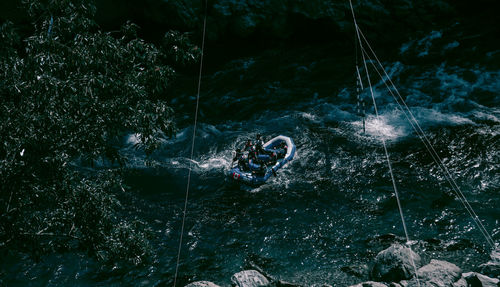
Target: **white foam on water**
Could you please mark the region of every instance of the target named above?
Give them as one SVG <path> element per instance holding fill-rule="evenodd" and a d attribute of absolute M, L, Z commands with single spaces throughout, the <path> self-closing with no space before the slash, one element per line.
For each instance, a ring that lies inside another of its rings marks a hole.
<path fill-rule="evenodd" d="M 215 170 L 229 170 L 231 164 L 232 156 L 232 150 L 226 150 L 217 153 L 213 151 L 211 151 L 206 155 L 201 158 L 197 161 L 195 161 L 199 172 L 205 172 Z"/>
<path fill-rule="evenodd" d="M 132 134 L 130 134 L 126 136 L 126 141 L 125 139 L 126 144 L 131 145 L 135 145 L 139 143 L 140 143 L 140 134 L 136 133 Z"/>
<path fill-rule="evenodd" d="M 378 119 L 375 115 L 368 115 L 365 119 L 365 127 L 366 133 L 362 136 L 368 136 L 377 139 L 392 140 L 396 140 L 403 137 L 407 136 L 409 132 L 407 123 L 403 121 L 403 117 L 402 113 L 397 110 L 392 110 L 394 111 L 385 112 L 379 115 Z M 357 130 L 361 132 L 363 128 L 363 124 L 361 119 L 351 122 L 351 124 L 355 130 Z"/>
<path fill-rule="evenodd" d="M 478 110 L 473 112 L 472 114 L 476 119 L 485 120 L 491 121 L 496 123 L 500 123 L 500 108 L 494 108 L 489 111 Z"/>
<path fill-rule="evenodd" d="M 299 115 L 305 119 L 309 120 L 316 123 L 319 123 L 320 121 L 319 117 L 311 113 L 307 112 L 299 112 Z"/>
<path fill-rule="evenodd" d="M 366 132 L 363 136 L 368 136 L 377 139 L 381 139 L 394 141 L 405 137 L 414 134 L 413 128 L 408 120 L 401 110 L 397 109 L 383 111 L 378 118 L 374 115 L 368 115 L 365 120 L 365 124 Z M 436 109 L 430 108 L 412 107 L 410 110 L 420 126 L 425 129 L 426 127 L 440 125 L 456 125 L 475 124 L 472 120 L 459 113 L 443 113 Z M 355 130 L 359 130 L 361 135 L 362 127 L 362 119 L 350 122 Z"/>
<path fill-rule="evenodd" d="M 458 113 L 443 113 L 435 109 L 432 109 L 415 107 L 411 109 L 413 114 L 417 120 L 420 125 L 424 125 L 427 126 L 440 124 L 438 125 L 446 124 L 453 125 L 474 124 L 474 122 L 466 117 Z"/>
<path fill-rule="evenodd" d="M 399 126 L 394 123 L 397 121 L 390 121 L 395 117 L 392 115 L 381 115 L 378 117 L 370 115 L 366 119 L 366 133 L 371 136 L 377 138 L 388 140 L 395 140 L 402 137 L 406 136 L 407 134 L 405 127 L 400 125 Z"/>

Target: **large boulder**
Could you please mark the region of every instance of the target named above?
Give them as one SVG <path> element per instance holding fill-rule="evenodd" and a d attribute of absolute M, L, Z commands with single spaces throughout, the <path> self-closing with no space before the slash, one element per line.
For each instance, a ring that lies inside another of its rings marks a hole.
<path fill-rule="evenodd" d="M 491 277 L 498 278 L 500 279 L 500 263 L 495 263 L 490 261 L 490 262 L 485 263 L 480 265 L 477 270 L 480 273 Z"/>
<path fill-rule="evenodd" d="M 417 272 L 417 276 L 408 282 L 407 287 L 446 287 L 451 286 L 461 278 L 461 269 L 454 264 L 444 261 L 436 260 L 432 259 L 430 263 L 420 268 Z"/>
<path fill-rule="evenodd" d="M 375 261 L 371 271 L 371 278 L 376 281 L 395 282 L 406 279 L 410 279 L 415 273 L 415 268 L 419 268 L 421 265 L 421 260 L 420 256 L 411 250 L 411 249 L 400 244 L 394 244 L 382 251 L 375 257 Z"/>
<path fill-rule="evenodd" d="M 388 287 L 388 285 L 378 282 L 371 281 L 367 281 L 367 282 L 360 283 L 356 285 L 352 285 L 349 287 Z"/>
<path fill-rule="evenodd" d="M 467 273 L 461 274 L 468 284 L 468 286 L 475 287 L 496 287 L 500 286 L 499 281 L 500 283 L 500 280 L 495 278 L 491 278 L 487 276 L 474 272 L 469 272 Z"/>
<path fill-rule="evenodd" d="M 234 274 L 231 278 L 232 283 L 237 286 L 240 287 L 258 287 L 271 286 L 271 284 L 269 280 L 263 275 L 259 272 L 255 270 L 246 270 Z"/>
<path fill-rule="evenodd" d="M 197 282 L 193 282 L 185 286 L 186 287 L 220 287 L 220 286 L 208 281 L 195 281 Z"/>
<path fill-rule="evenodd" d="M 492 277 L 500 279 L 500 247 L 497 247 L 496 249 L 491 252 L 490 256 L 491 260 L 486 263 L 482 264 L 479 266 L 477 271 L 482 274 Z"/>

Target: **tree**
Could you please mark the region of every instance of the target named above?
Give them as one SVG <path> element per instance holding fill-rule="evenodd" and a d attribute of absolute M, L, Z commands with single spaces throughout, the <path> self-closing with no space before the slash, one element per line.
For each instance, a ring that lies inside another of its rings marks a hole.
<path fill-rule="evenodd" d="M 27 37 L 18 34 L 14 23 L 4 22 L 0 28 L 0 135 L 0 246 L 46 252 L 58 250 L 88 250 L 102 260 L 127 260 L 139 264 L 151 253 L 147 225 L 139 221 L 129 222 L 117 215 L 116 208 L 120 204 L 115 194 L 124 190 L 120 170 L 127 162 L 119 151 L 120 138 L 127 132 L 138 133 L 140 141 L 139 147 L 150 153 L 159 146 L 161 138 L 173 136 L 175 129 L 173 111 L 167 104 L 170 97 L 169 89 L 176 75 L 172 65 L 190 65 L 199 59 L 199 50 L 189 42 L 187 35 L 176 32 L 168 32 L 162 45 L 158 47 L 137 37 L 137 25 L 126 23 L 119 32 L 102 33 L 94 20 L 95 6 L 87 0 L 31 0 L 25 2 L 29 16 L 33 21 L 33 34 Z M 93 168 L 96 161 L 108 162 L 99 168 Z"/>

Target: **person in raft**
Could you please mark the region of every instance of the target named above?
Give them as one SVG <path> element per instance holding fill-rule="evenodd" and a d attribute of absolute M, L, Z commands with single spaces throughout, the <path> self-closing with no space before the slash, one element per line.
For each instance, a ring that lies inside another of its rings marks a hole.
<path fill-rule="evenodd" d="M 256 139 L 255 150 L 256 148 L 257 155 L 262 154 L 271 156 L 270 157 L 271 162 L 276 162 L 278 158 L 278 154 L 277 153 L 272 151 L 266 150 L 263 148 L 264 142 L 264 140 L 261 134 L 257 134 Z"/>
<path fill-rule="evenodd" d="M 240 148 L 237 148 L 235 151 L 235 156 L 233 157 L 232 164 L 230 165 L 234 165 L 235 162 L 240 161 L 243 156 L 243 153 Z"/>
<path fill-rule="evenodd" d="M 245 144 L 243 151 L 249 151 L 249 152 L 253 150 L 254 149 L 254 145 L 252 143 L 250 139 L 249 138 Z"/>
<path fill-rule="evenodd" d="M 263 139 L 261 134 L 257 134 L 256 138 L 256 142 L 255 147 L 257 154 L 265 154 L 265 151 L 263 147 L 264 143 Z"/>

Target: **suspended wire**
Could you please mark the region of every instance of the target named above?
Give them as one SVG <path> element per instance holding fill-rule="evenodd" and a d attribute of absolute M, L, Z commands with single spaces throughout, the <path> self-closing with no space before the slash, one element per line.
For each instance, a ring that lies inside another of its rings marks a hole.
<path fill-rule="evenodd" d="M 355 56 L 356 78 L 356 84 L 357 106 L 357 112 L 358 116 L 362 117 L 363 131 L 364 134 L 365 132 L 365 122 L 366 114 L 365 103 L 364 99 L 361 95 L 361 91 L 364 89 L 358 65 L 358 38 L 357 31 L 355 31 L 354 34 L 354 42 Z"/>
<path fill-rule="evenodd" d="M 180 236 L 178 250 L 174 280 L 173 286 L 176 286 L 177 279 L 181 252 L 182 248 L 183 236 L 187 211 L 191 175 L 195 143 L 197 120 L 198 116 L 199 104 L 200 93 L 201 87 L 201 82 L 203 63 L 204 50 L 206 29 L 207 15 L 207 0 L 205 0 L 205 12 L 203 24 L 203 30 L 201 52 L 200 64 L 198 80 L 197 92 L 195 113 L 192 140 L 190 156 L 190 160 L 188 172 L 187 183 L 184 205 Z"/>
<path fill-rule="evenodd" d="M 399 198 L 399 196 L 395 180 L 393 173 L 389 155 L 387 149 L 386 143 L 384 138 L 382 136 L 381 138 L 382 142 L 390 174 L 392 183 L 396 198 L 400 214 L 404 230 L 405 235 L 408 243 L 410 241 L 409 238 L 404 217 L 402 209 Z M 372 100 L 374 105 L 374 109 L 377 120 L 379 120 L 379 115 L 378 110 L 375 99 L 371 82 L 366 63 L 365 55 L 366 54 L 362 53 L 365 69 L 367 79 Z"/>
<path fill-rule="evenodd" d="M 399 101 L 391 90 L 387 83 L 383 80 L 385 85 L 389 91 L 389 92 L 393 97 L 398 105 L 401 111 L 402 111 L 419 138 L 421 140 L 433 159 L 434 163 L 436 163 L 442 170 L 441 164 L 434 154 L 430 149 L 429 145 L 418 131 L 415 125 L 405 110 L 399 102 Z M 494 244 L 493 240 L 489 238 L 489 234 L 486 232 L 484 230 L 476 220 L 476 215 L 475 217 L 466 205 L 466 208 L 469 213 L 478 227 L 480 231 L 490 245 Z M 383 76 L 382 76 L 373 62 L 371 62 L 372 65 L 377 72 L 379 76 L 383 79 Z M 457 198 L 465 205 L 463 198 L 460 196 Z M 456 194 L 456 192 L 453 185 L 452 188 Z M 448 180 L 447 176 L 444 177 Z"/>
<path fill-rule="evenodd" d="M 411 246 L 407 228 L 402 207 L 399 196 L 399 194 L 394 176 L 390 159 L 385 140 L 383 137 L 381 139 L 392 183 L 398 207 L 399 212 L 405 235 L 407 245 L 410 250 L 410 260 L 415 272 L 415 277 L 417 281 L 419 287 L 421 286 L 417 271 L 417 268 L 412 254 L 413 252 Z M 375 98 L 368 69 L 366 62 L 366 56 L 368 56 L 364 51 L 362 42 L 359 34 L 359 30 L 355 16 L 354 11 L 351 0 L 349 0 L 350 5 L 356 32 L 361 50 L 362 59 L 370 92 L 374 107 L 374 109 L 377 120 L 379 120 L 379 116 Z"/>
<path fill-rule="evenodd" d="M 371 53 L 377 62 L 379 67 L 384 73 L 392 88 L 388 86 L 386 81 L 373 62 L 371 63 L 379 75 L 394 99 L 402 111 L 404 112 L 405 116 L 410 123 L 413 129 L 430 154 L 434 161 L 443 172 L 452 189 L 471 217 L 478 228 L 485 238 L 487 242 L 491 247 L 495 246 L 494 240 L 488 232 L 472 207 L 456 182 L 453 178 L 449 170 L 441 159 L 433 146 L 421 127 L 403 98 L 373 50 L 371 46 L 358 26 L 358 31 L 361 36 L 368 47 Z M 368 54 L 361 44 L 362 53 Z M 392 91 L 393 88 L 397 95 L 397 98 Z M 400 103 L 401 100 L 402 106 Z"/>
<path fill-rule="evenodd" d="M 381 138 L 385 155 L 387 162 L 392 183 L 398 207 L 399 212 L 405 235 L 407 245 L 410 250 L 410 258 L 415 274 L 418 285 L 420 287 L 420 283 L 417 272 L 417 268 L 413 257 L 407 228 L 399 195 L 393 172 L 392 167 L 385 140 L 383 137 Z M 370 78 L 366 64 L 365 53 L 362 52 L 363 59 L 366 75 L 375 112 L 377 120 L 379 120 L 379 116 L 377 107 Z"/>
<path fill-rule="evenodd" d="M 356 87 L 357 107 L 357 114 L 362 117 L 363 131 L 364 134 L 365 132 L 365 120 L 366 114 L 365 103 L 364 99 L 361 94 L 361 92 L 364 88 L 363 89 L 363 84 L 361 78 L 361 77 L 358 66 L 356 64 L 356 79 L 357 77 L 356 83 Z"/>
<path fill-rule="evenodd" d="M 392 168 L 389 156 L 386 145 L 385 139 L 383 137 L 381 138 L 389 169 L 393 186 L 395 193 L 402 222 L 404 230 L 405 235 L 408 243 L 410 241 L 409 238 L 406 226 L 402 209 L 400 203 L 399 196 L 396 185 L 392 170 Z M 368 68 L 366 64 L 366 60 L 364 51 L 361 40 L 359 44 L 361 48 L 362 53 L 361 53 L 364 66 L 368 83 L 369 88 L 374 105 L 374 109 L 377 119 L 379 119 L 378 109 L 376 103 L 374 95 L 370 77 L 368 72 Z M 353 9 L 351 0 L 350 1 L 351 9 L 353 16 L 355 27 L 357 34 L 358 39 L 360 39 L 359 32 Z"/>

